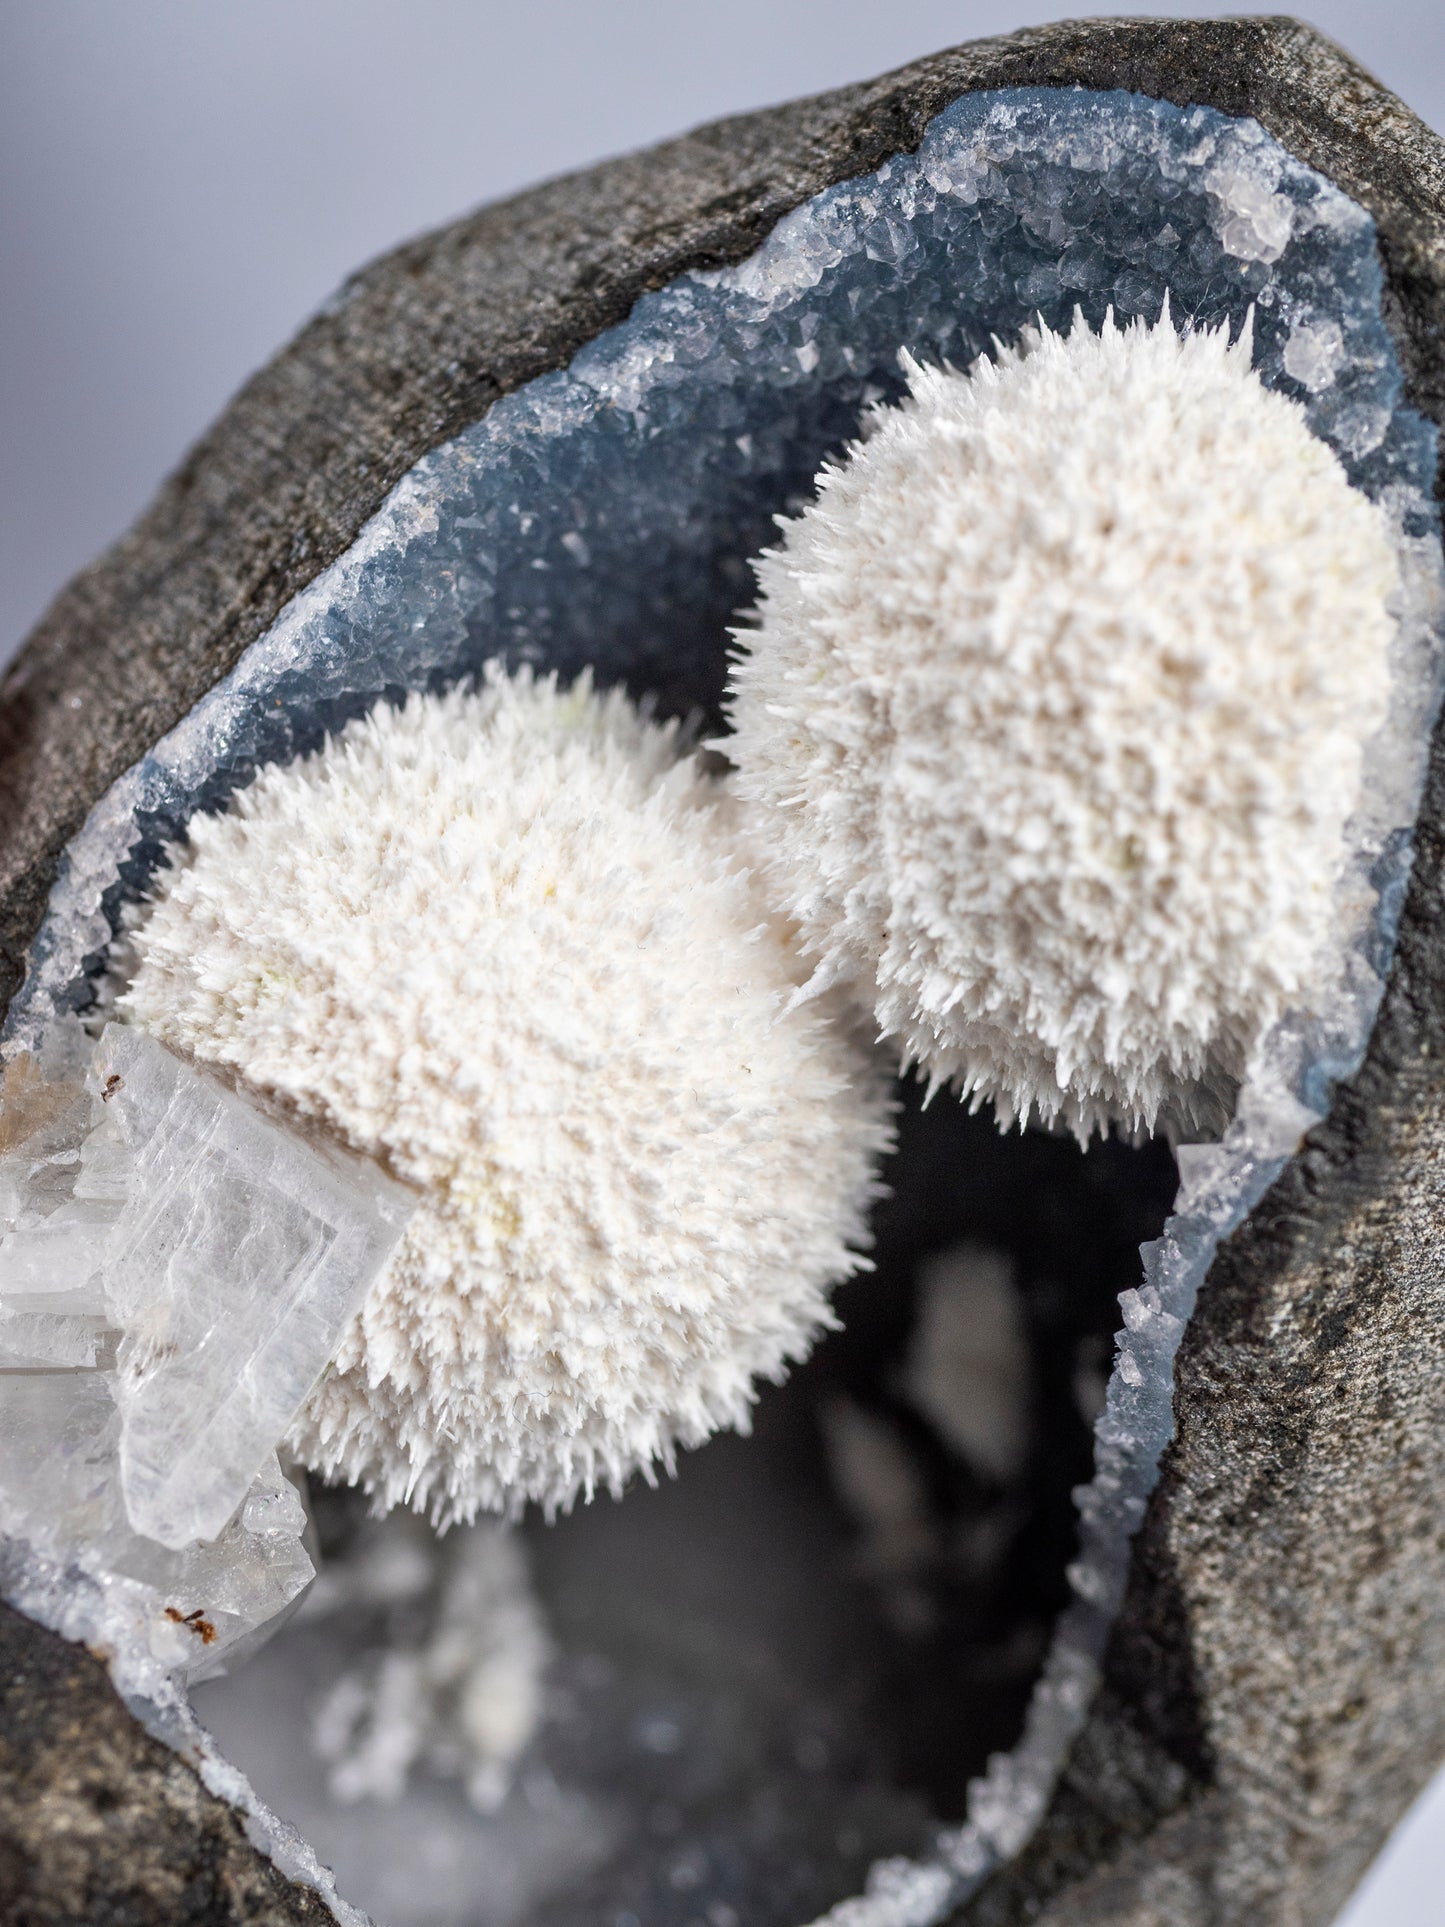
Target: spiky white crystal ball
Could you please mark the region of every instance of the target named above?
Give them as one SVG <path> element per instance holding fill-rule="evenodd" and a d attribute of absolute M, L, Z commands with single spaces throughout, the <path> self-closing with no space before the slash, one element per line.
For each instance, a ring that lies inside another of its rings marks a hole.
<path fill-rule="evenodd" d="M 844 981 L 930 1078 L 992 1100 L 1001 1126 L 1032 1115 L 1078 1133 L 1217 1115 L 1263 1029 L 1317 988 L 1367 742 L 1386 717 L 1397 563 L 1390 527 L 1288 398 L 1265 388 L 1252 366 L 1249 334 L 1176 333 L 1166 310 L 1157 326 L 1035 332 L 964 374 L 907 364 L 911 395 L 882 410 L 761 563 L 756 627 L 739 632 L 730 703 L 735 784 L 770 844 L 778 891 L 823 984 Z"/>
<path fill-rule="evenodd" d="M 380 708 L 303 761 L 265 769 L 223 815 L 198 817 L 132 937 L 138 964 L 120 1008 L 170 1046 L 227 1068 L 379 1158 L 423 1195 L 406 1235 L 295 1426 L 290 1443 L 306 1465 L 450 1521 L 537 1500 L 550 1509 L 671 1458 L 721 1426 L 746 1427 L 755 1379 L 778 1379 L 830 1321 L 827 1287 L 857 1269 L 889 1113 L 872 1060 L 825 1014 L 788 1008 L 803 970 L 747 870 L 732 806 L 694 759 L 679 760 L 677 728 L 643 719 L 624 696 L 490 672 L 482 689 Z"/>

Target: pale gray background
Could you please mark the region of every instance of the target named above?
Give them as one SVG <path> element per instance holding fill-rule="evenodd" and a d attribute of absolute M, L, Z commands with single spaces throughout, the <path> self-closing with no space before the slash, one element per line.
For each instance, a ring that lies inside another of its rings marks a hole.
<path fill-rule="evenodd" d="M 0 0 L 0 664 L 69 575 L 121 531 L 236 387 L 354 267 L 405 237 L 526 184 L 721 115 L 870 76 L 943 45 L 1056 17 L 1067 9 L 977 0 L 729 0 L 691 7 L 664 0 L 203 0 Z M 1310 13 L 1436 127 L 1445 132 L 1445 0 L 1319 0 Z M 1349 1927 L 1437 1927 L 1445 1917 L 1445 1777 L 1407 1823 L 1345 1919 Z M 1114 12 L 1184 15 L 1206 7 L 1155 5 Z"/>

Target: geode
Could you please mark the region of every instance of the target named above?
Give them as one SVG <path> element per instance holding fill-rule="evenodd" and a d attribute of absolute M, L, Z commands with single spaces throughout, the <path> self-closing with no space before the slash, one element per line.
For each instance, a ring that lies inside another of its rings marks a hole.
<path fill-rule="evenodd" d="M 1434 422 L 1445 412 L 1445 149 L 1308 28 L 1239 22 L 1060 26 L 944 54 L 871 86 L 730 123 L 527 195 L 405 249 L 357 277 L 237 402 L 133 533 L 61 598 L 7 678 L 1 780 L 14 802 L 0 857 L 13 1039 L 86 1002 L 117 916 L 194 809 L 215 807 L 263 761 L 299 752 L 383 693 L 449 684 L 496 655 L 625 682 L 675 710 L 716 707 L 727 619 L 748 596 L 746 560 L 873 400 L 897 392 L 899 346 L 961 364 L 1032 319 L 1183 312 L 1204 323 L 1254 318 L 1257 366 L 1301 401 L 1358 486 L 1389 505 L 1418 562 L 1395 725 L 1361 840 L 1361 917 L 1341 940 L 1352 962 L 1337 1006 L 1283 1035 L 1221 1142 L 1185 1155 L 1180 1197 L 1130 1289 L 1066 1608 L 1014 1752 L 1000 1755 L 947 1826 L 876 1868 L 862 1902 L 851 1850 L 795 1841 L 808 1876 L 775 1860 L 761 1891 L 709 1864 L 680 1901 L 647 1884 L 626 1889 L 659 1922 L 741 1902 L 756 1920 L 839 1901 L 839 1921 L 1012 1920 L 1326 1920 L 1444 1749 L 1440 1507 L 1440 1267 L 1433 1254 L 1439 1142 L 1438 758 L 1413 827 L 1421 744 L 1438 695 Z M 24 1785 L 21 1721 L 36 1718 L 33 1687 L 5 1711 L 5 1858 L 29 1919 L 64 1919 L 133 1894 L 139 1918 L 162 1918 L 153 1849 L 209 1867 L 227 1822 L 199 1787 L 156 1772 L 139 1726 L 85 1782 L 95 1807 L 123 1801 L 125 1830 L 92 1827 L 87 1864 L 50 1852 L 78 1771 L 61 1748 L 53 1807 Z M 7 1619 L 7 1639 L 58 1692 L 118 1717 L 101 1675 L 55 1654 L 53 1635 Z M 312 1918 L 320 1903 L 260 1861 L 219 1918 Z M 1132 1166 L 1117 1191 L 1149 1229 L 1148 1181 Z M 738 1829 L 739 1851 L 787 1858 L 776 1831 Z M 1038 1178 L 1016 1166 L 1003 1181 L 1020 1198 Z"/>

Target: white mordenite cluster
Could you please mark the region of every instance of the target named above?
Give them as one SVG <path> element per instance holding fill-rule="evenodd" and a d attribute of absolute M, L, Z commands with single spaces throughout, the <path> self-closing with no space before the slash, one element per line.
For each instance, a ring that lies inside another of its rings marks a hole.
<path fill-rule="evenodd" d="M 772 851 L 778 890 L 822 986 L 844 982 L 930 1078 L 992 1101 L 1001 1125 L 1033 1116 L 1076 1131 L 1217 1120 L 1252 1046 L 1286 1009 L 1309 1004 L 1329 949 L 1348 820 L 1360 797 L 1363 747 L 1386 719 L 1398 565 L 1391 527 L 1288 398 L 1265 388 L 1251 366 L 1250 333 L 1176 333 L 1166 309 L 1157 326 L 1036 332 L 963 374 L 907 363 L 911 396 L 881 411 L 760 566 L 761 602 L 733 673 L 729 757 Z"/>
<path fill-rule="evenodd" d="M 292 1431 L 289 1444 L 309 1467 L 363 1485 L 385 1506 L 405 1499 L 443 1523 L 538 1500 L 549 1509 L 653 1467 L 722 1426 L 746 1426 L 756 1379 L 780 1377 L 829 1321 L 827 1288 L 859 1267 L 877 1156 L 890 1139 L 885 1095 L 869 1059 L 826 1011 L 789 1006 L 804 971 L 749 874 L 731 805 L 667 726 L 642 718 L 625 697 L 490 671 L 482 688 L 378 709 L 305 760 L 264 770 L 223 815 L 197 818 L 132 934 L 135 970 L 119 1005 L 130 1020 L 322 1124 L 422 1193 L 416 1216 Z"/>

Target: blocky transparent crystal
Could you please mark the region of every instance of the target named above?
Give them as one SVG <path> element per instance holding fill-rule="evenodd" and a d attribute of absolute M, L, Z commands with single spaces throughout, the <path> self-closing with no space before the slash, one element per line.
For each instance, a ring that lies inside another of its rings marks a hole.
<path fill-rule="evenodd" d="M 282 1476 L 274 1451 L 251 1484 L 244 1504 L 216 1538 L 175 1552 L 135 1532 L 126 1515 L 116 1468 L 121 1426 L 112 1374 L 96 1370 L 7 1371 L 0 1386 L 0 1530 L 42 1560 L 83 1571 L 123 1606 L 113 1625 L 102 1614 L 86 1636 L 109 1647 L 130 1640 L 189 1680 L 208 1677 L 234 1658 L 240 1643 L 271 1623 L 302 1591 L 315 1572 L 302 1541 L 308 1523 L 296 1489 Z"/>
<path fill-rule="evenodd" d="M 996 1761 L 926 1875 L 883 1869 L 871 1898 L 848 1903 L 849 1923 L 914 1927 L 943 1917 L 1028 1830 L 1086 1708 L 1135 1529 L 1172 1427 L 1172 1353 L 1216 1246 L 1258 1199 L 1364 1051 L 1394 942 L 1440 672 L 1440 563 L 1433 428 L 1404 403 L 1400 363 L 1382 313 L 1382 274 L 1370 215 L 1248 121 L 1111 92 L 1021 90 L 966 96 L 933 119 L 916 151 L 822 193 L 784 219 L 745 262 L 675 279 L 558 371 L 527 384 L 405 476 L 350 550 L 297 597 L 222 683 L 105 795 L 68 849 L 10 1030 L 23 1039 L 89 999 L 87 964 L 107 948 L 119 910 L 196 808 L 214 808 L 263 761 L 299 753 L 388 690 L 445 686 L 497 656 L 656 693 L 666 710 L 717 707 L 727 620 L 752 594 L 747 559 L 772 537 L 772 515 L 807 496 L 820 461 L 838 451 L 870 401 L 899 394 L 898 349 L 962 366 L 1035 318 L 1066 327 L 1077 304 L 1096 328 L 1105 314 L 1157 316 L 1167 289 L 1175 317 L 1239 329 L 1253 310 L 1255 361 L 1266 383 L 1298 398 L 1356 485 L 1385 507 L 1397 532 L 1404 577 L 1392 716 L 1368 754 L 1365 803 L 1351 830 L 1353 905 L 1340 924 L 1337 982 L 1318 1009 L 1284 1022 L 1259 1048 L 1225 1139 L 1188 1155 L 1176 1214 L 1146 1260 L 1098 1433 L 1097 1476 L 1082 1496 L 1076 1603 L 1063 1620 L 1018 1749 Z M 32 1180 L 65 1188 L 55 1169 Z"/>
<path fill-rule="evenodd" d="M 72 1018 L 51 1025 L 42 1052 L 12 1057 L 0 1088 L 0 1534 L 6 1535 L 6 1597 L 45 1601 L 50 1623 L 110 1653 L 121 1677 L 152 1698 L 160 1678 L 200 1679 L 223 1669 L 269 1632 L 313 1577 L 303 1500 L 278 1465 L 275 1446 L 405 1220 L 413 1200 L 370 1165 L 308 1142 L 141 1034 L 110 1026 L 97 1046 Z M 149 1526 L 155 1492 L 186 1525 L 165 1542 Z M 153 1483 L 126 1477 L 127 1455 Z"/>
<path fill-rule="evenodd" d="M 274 1449 L 327 1364 L 415 1207 L 415 1197 L 369 1162 L 301 1136 L 134 1029 L 110 1024 L 98 1047 L 92 1078 L 106 1092 L 104 1129 L 118 1130 L 133 1163 L 134 1182 L 124 1211 L 105 1241 L 104 1286 L 114 1322 L 121 1328 L 117 1378 L 122 1486 L 128 1513 L 138 1530 L 172 1548 L 215 1536 L 240 1503 L 256 1471 Z"/>
<path fill-rule="evenodd" d="M 12 1147 L 0 1160 L 13 1215 L 0 1239 L 0 1358 L 9 1366 L 97 1367 L 113 1331 L 120 1490 L 135 1531 L 172 1549 L 215 1538 L 230 1520 L 322 1371 L 414 1209 L 415 1198 L 368 1161 L 307 1138 L 138 1031 L 109 1024 L 81 1080 L 55 1071 L 54 1056 L 18 1059 L 5 1076 L 28 1099 L 29 1134 L 17 1106 Z"/>

